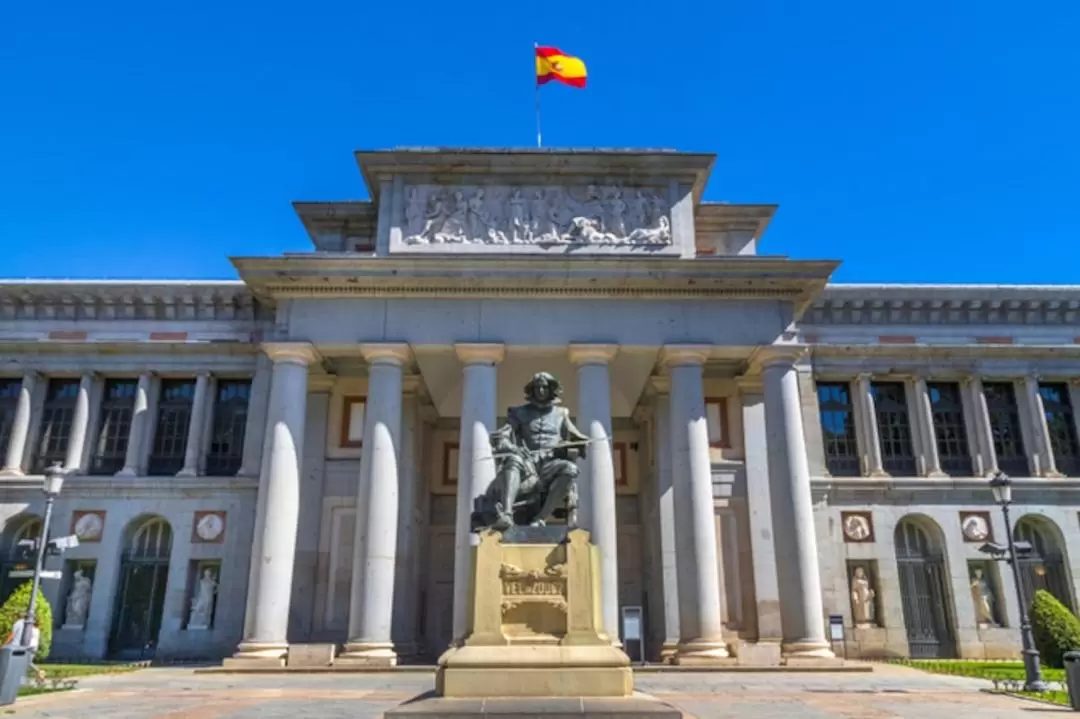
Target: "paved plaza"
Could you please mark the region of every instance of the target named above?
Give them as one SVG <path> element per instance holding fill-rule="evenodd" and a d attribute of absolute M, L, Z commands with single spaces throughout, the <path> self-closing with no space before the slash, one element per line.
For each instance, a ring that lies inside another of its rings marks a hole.
<path fill-rule="evenodd" d="M 131 674 L 83 679 L 78 690 L 22 700 L 3 715 L 18 717 L 141 719 L 264 719 L 303 717 L 349 717 L 353 719 L 375 719 L 385 710 L 433 687 L 431 673 L 304 675 L 197 675 L 189 669 L 150 669 Z M 1050 714 L 1068 714 L 1066 710 L 979 691 L 989 685 L 983 681 L 930 675 L 898 667 L 884 667 L 871 674 L 692 673 L 641 674 L 637 678 L 638 689 L 681 708 L 688 717 L 766 719 L 795 716 L 799 719 L 911 719 L 977 716 L 981 719 L 1036 718 Z"/>

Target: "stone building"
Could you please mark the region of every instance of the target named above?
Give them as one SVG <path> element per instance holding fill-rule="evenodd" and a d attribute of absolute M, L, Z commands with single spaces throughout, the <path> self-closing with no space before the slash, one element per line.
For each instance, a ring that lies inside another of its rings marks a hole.
<path fill-rule="evenodd" d="M 463 629 L 469 549 L 468 511 L 494 472 L 487 438 L 533 374 L 544 369 L 561 379 L 576 424 L 599 441 L 582 463 L 581 519 L 602 551 L 603 620 L 611 635 L 623 634 L 622 611 L 641 607 L 647 658 L 774 664 L 792 658 L 895 655 L 989 657 L 1017 654 L 1018 614 L 1009 566 L 988 562 L 977 547 L 1008 532 L 991 500 L 985 476 L 1000 468 L 1016 478 L 1015 533 L 1034 544 L 1021 577 L 1075 607 L 1073 583 L 1080 461 L 1074 408 L 1080 367 L 1080 287 L 829 285 L 836 263 L 758 254 L 758 245 L 776 207 L 702 202 L 713 156 L 662 151 L 496 151 L 407 149 L 356 154 L 372 201 L 299 203 L 294 206 L 314 245 L 313 252 L 233 260 L 239 281 L 7 281 L 0 283 L 0 432 L 3 592 L 16 585 L 7 573 L 22 562 L 18 542 L 40 531 L 42 469 L 58 461 L 71 472 L 54 512 L 54 534 L 77 533 L 82 544 L 51 563 L 64 578 L 45 582 L 55 615 L 55 654 L 74 657 L 241 658 L 277 662 L 291 649 L 334 643 L 342 662 L 432 661 Z M 842 615 L 845 640 L 831 641 L 828 616 Z"/>

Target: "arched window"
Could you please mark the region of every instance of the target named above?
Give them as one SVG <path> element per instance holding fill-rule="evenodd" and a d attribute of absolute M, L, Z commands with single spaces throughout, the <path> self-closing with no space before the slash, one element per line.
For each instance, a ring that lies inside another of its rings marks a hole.
<path fill-rule="evenodd" d="M 160 517 L 153 517 L 146 520 L 136 528 L 129 538 L 125 548 L 125 560 L 157 560 L 168 561 L 171 550 L 172 535 L 170 526 L 167 521 Z"/>
<path fill-rule="evenodd" d="M 1069 608 L 1073 607 L 1072 594 L 1069 588 L 1064 553 L 1057 539 L 1056 527 L 1043 517 L 1028 516 L 1019 519 L 1015 527 L 1014 539 L 1031 544 L 1031 552 L 1018 556 L 1019 573 L 1029 602 L 1033 600 L 1035 591 L 1042 589 L 1049 592 Z"/>

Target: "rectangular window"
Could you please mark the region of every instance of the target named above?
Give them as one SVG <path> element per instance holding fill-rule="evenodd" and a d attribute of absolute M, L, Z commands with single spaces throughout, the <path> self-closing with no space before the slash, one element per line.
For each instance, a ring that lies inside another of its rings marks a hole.
<path fill-rule="evenodd" d="M 1042 399 L 1050 441 L 1056 465 L 1058 471 L 1068 476 L 1080 476 L 1080 442 L 1078 442 L 1073 408 L 1071 402 L 1068 387 L 1065 383 L 1040 383 L 1039 392 Z"/>
<path fill-rule="evenodd" d="M 91 460 L 90 473 L 96 475 L 112 475 L 123 469 L 129 442 L 137 385 L 137 379 L 108 379 L 105 384 L 104 393 L 102 401 L 99 426 Z"/>
<path fill-rule="evenodd" d="M 1025 476 L 1030 472 L 1021 430 L 1020 419 L 1014 384 L 1010 382 L 984 382 L 983 387 L 998 467 L 1002 471 L 1010 475 Z"/>
<path fill-rule="evenodd" d="M 872 382 L 871 387 L 879 433 L 883 469 L 890 474 L 896 476 L 913 476 L 917 474 L 912 438 L 912 434 L 904 382 Z"/>
<path fill-rule="evenodd" d="M 195 380 L 162 380 L 156 419 L 156 428 L 148 468 L 148 474 L 154 476 L 176 475 L 183 467 L 195 387 Z"/>
<path fill-rule="evenodd" d="M 0 462 L 6 454 L 7 448 L 9 442 L 19 395 L 21 388 L 22 380 L 17 378 L 0 378 Z"/>
<path fill-rule="evenodd" d="M 844 382 L 817 382 L 817 390 L 827 471 L 833 476 L 860 476 L 860 466 L 850 385 Z"/>
<path fill-rule="evenodd" d="M 41 421 L 37 451 L 32 464 L 32 472 L 40 474 L 48 467 L 57 462 L 64 462 L 71 431 L 75 405 L 80 383 L 79 379 L 59 379 L 55 378 L 48 381 Z"/>
<path fill-rule="evenodd" d="M 966 431 L 960 388 L 957 383 L 934 382 L 926 384 L 930 400 L 934 433 L 942 471 L 953 476 L 971 476 L 973 469 Z"/>
<path fill-rule="evenodd" d="M 210 442 L 206 459 L 206 474 L 213 476 L 233 476 L 239 471 L 242 462 L 243 444 L 248 412 L 251 384 L 250 380 L 227 380 L 219 379 L 216 384 L 216 392 L 213 410 L 213 417 Z"/>
<path fill-rule="evenodd" d="M 343 398 L 341 427 L 340 446 L 344 448 L 357 448 L 362 447 L 364 421 L 365 417 L 366 397 L 353 396 Z"/>
<path fill-rule="evenodd" d="M 727 423 L 727 398 L 718 398 L 706 400 L 706 417 L 710 446 L 714 448 L 725 448 L 730 447 Z"/>

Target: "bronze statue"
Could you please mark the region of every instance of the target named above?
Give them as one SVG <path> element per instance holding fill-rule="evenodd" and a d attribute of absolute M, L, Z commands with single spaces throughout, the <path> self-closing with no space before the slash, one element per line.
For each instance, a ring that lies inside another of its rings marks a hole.
<path fill-rule="evenodd" d="M 476 498 L 471 524 L 474 532 L 484 528 L 504 530 L 516 525 L 542 526 L 553 516 L 566 519 L 571 528 L 576 524 L 577 493 L 576 480 L 580 472 L 574 460 L 584 457 L 590 440 L 570 421 L 568 409 L 560 406 L 561 385 L 551 374 L 542 372 L 535 375 L 525 388 L 526 403 L 508 409 L 506 425 L 491 433 L 490 439 L 496 464 L 496 477 L 483 496 Z"/>

